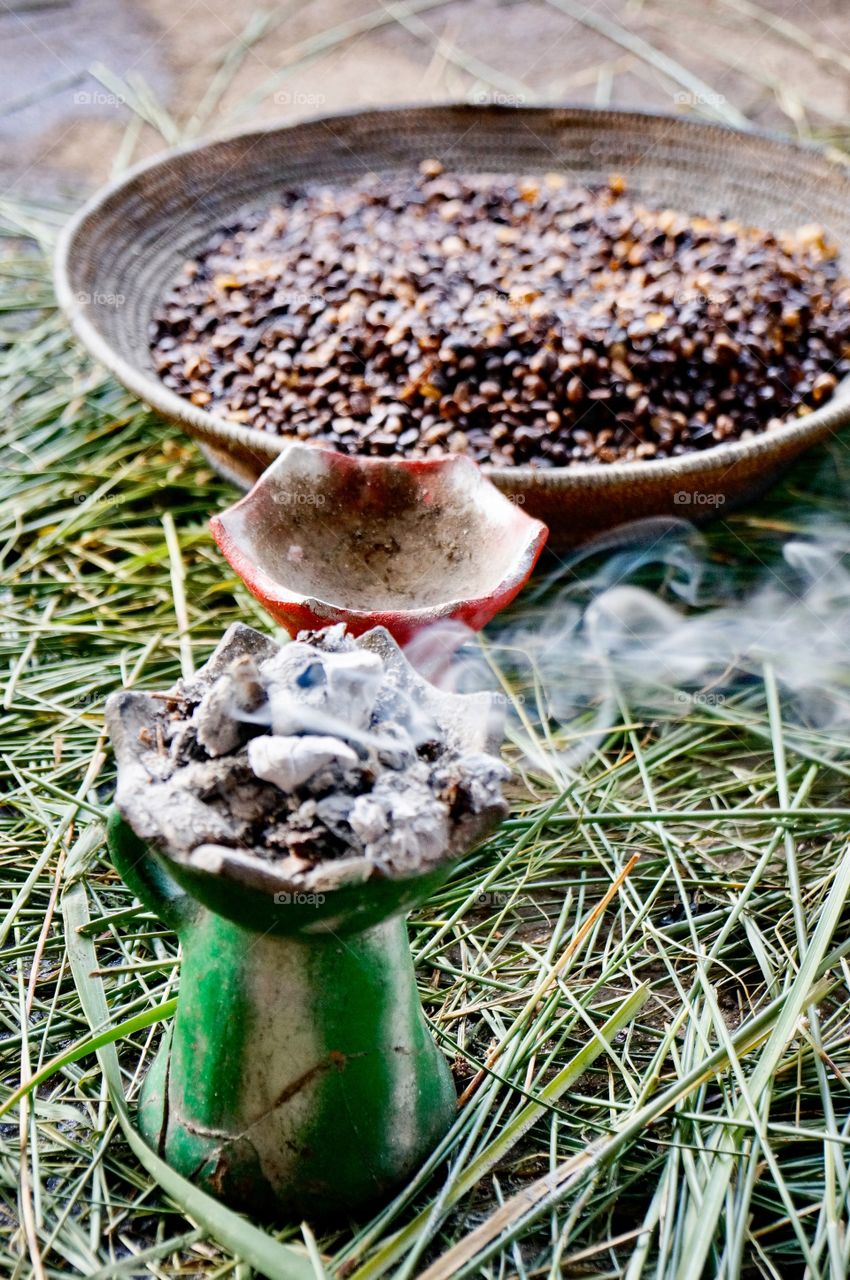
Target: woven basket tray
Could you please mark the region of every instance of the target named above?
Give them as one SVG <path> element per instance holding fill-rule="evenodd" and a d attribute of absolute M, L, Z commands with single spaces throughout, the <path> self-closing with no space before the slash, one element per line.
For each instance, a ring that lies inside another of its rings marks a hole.
<path fill-rule="evenodd" d="M 140 167 L 90 202 L 66 229 L 59 246 L 56 269 L 58 298 L 80 340 L 118 379 L 154 409 L 195 436 L 216 469 L 246 488 L 283 447 L 283 438 L 238 425 L 200 409 L 165 388 L 152 371 L 147 338 L 150 317 L 167 284 L 216 228 L 242 207 L 270 199 L 282 186 L 313 180 L 344 180 L 372 172 L 405 169 L 434 154 L 454 169 L 527 173 L 562 170 L 579 182 L 605 181 L 613 171 L 625 174 L 631 192 L 654 204 L 702 214 L 724 214 L 776 231 L 817 221 L 840 247 L 845 268 L 850 272 L 850 176 L 818 152 L 777 139 L 661 115 L 571 108 L 511 108 L 463 105 L 374 110 L 246 134 L 173 152 Z M 845 383 L 827 406 L 757 438 L 669 460 L 552 469 L 490 468 L 491 479 L 551 527 L 550 545 L 557 549 L 626 519 L 663 513 L 705 518 L 763 491 L 802 450 L 850 421 L 850 389 Z"/>

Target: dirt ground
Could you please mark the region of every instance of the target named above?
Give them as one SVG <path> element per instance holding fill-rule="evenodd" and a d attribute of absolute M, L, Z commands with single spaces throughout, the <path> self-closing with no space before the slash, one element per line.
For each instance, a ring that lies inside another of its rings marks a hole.
<path fill-rule="evenodd" d="M 128 164 L 187 134 L 204 135 L 255 122 L 288 121 L 353 106 L 394 102 L 492 99 L 509 102 L 564 101 L 670 109 L 735 123 L 745 117 L 760 126 L 846 144 L 850 117 L 850 5 L 841 0 L 598 0 L 409 0 L 398 2 L 325 0 L 260 7 L 251 0 L 0 0 L 0 184 L 15 198 L 50 195 L 73 202 Z"/>

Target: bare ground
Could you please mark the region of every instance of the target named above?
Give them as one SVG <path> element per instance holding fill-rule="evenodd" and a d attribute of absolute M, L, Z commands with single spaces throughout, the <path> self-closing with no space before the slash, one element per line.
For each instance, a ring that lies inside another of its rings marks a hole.
<path fill-rule="evenodd" d="M 770 0 L 760 5 L 748 0 L 595 0 L 455 0 L 422 8 L 423 0 L 381 6 L 376 0 L 318 0 L 261 9 L 248 0 L 0 0 L 0 178 L 7 193 L 78 199 L 125 164 L 163 148 L 163 134 L 182 132 L 223 63 L 252 28 L 259 36 L 220 82 L 223 92 L 199 130 L 206 135 L 241 123 L 287 121 L 359 105 L 496 96 L 511 102 L 562 101 L 659 108 L 734 121 L 737 111 L 759 126 L 846 143 L 850 108 L 850 8 L 840 0 Z M 163 106 L 173 125 L 159 118 L 160 129 L 139 122 L 125 99 L 134 96 L 153 119 Z"/>

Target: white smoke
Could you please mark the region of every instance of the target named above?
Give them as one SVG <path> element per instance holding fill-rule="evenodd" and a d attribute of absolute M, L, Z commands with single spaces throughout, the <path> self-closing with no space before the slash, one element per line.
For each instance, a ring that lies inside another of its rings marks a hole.
<path fill-rule="evenodd" d="M 468 633 L 460 650 L 457 624 L 420 635 L 408 651 L 412 661 L 435 683 L 458 690 L 500 687 L 507 690 L 510 738 L 529 763 L 563 785 L 617 722 L 624 701 L 635 714 L 675 717 L 701 708 L 716 715 L 771 668 L 794 720 L 823 731 L 850 720 L 850 529 L 811 526 L 806 533 L 787 542 L 777 563 L 762 565 L 755 585 L 736 586 L 728 569 L 713 560 L 708 542 L 686 521 L 650 520 L 625 526 L 585 546 L 524 595 L 511 615 L 495 621 L 482 638 Z M 651 577 L 651 589 L 640 582 Z"/>

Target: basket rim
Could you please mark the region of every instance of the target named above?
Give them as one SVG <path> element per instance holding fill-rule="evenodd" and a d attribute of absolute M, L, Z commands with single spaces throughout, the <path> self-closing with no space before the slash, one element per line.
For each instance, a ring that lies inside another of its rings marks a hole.
<path fill-rule="evenodd" d="M 222 416 L 206 412 L 166 387 L 156 376 L 119 354 L 90 316 L 92 308 L 75 294 L 72 284 L 74 256 L 87 223 L 114 198 L 148 172 L 223 144 L 260 138 L 318 124 L 363 117 L 388 117 L 413 113 L 438 115 L 447 111 L 477 115 L 564 115 L 565 123 L 596 120 L 644 122 L 651 128 L 673 123 L 697 139 L 709 135 L 729 139 L 742 136 L 780 152 L 794 152 L 822 163 L 850 187 L 850 167 L 827 153 L 820 144 L 790 138 L 778 132 L 759 129 L 742 130 L 718 121 L 695 120 L 672 112 L 634 108 L 597 108 L 563 101 L 519 106 L 496 103 L 472 103 L 460 100 L 435 103 L 407 103 L 373 107 L 353 107 L 327 114 L 323 112 L 290 122 L 241 127 L 164 150 L 131 166 L 122 176 L 97 190 L 62 227 L 55 246 L 53 275 L 56 300 L 76 337 L 98 362 L 146 405 L 208 444 L 230 453 L 235 447 L 273 460 L 294 438 L 232 423 Z M 825 406 L 751 437 L 667 458 L 543 468 L 529 466 L 499 467 L 483 463 L 483 472 L 506 488 L 545 487 L 549 489 L 604 489 L 641 480 L 685 479 L 691 474 L 721 473 L 721 479 L 740 462 L 772 458 L 780 451 L 815 443 L 850 422 L 850 374 Z"/>

